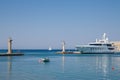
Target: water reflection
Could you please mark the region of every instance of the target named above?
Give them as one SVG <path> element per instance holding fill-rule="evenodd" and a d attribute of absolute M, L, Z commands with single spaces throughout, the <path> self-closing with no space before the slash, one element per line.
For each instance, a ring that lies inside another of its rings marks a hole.
<path fill-rule="evenodd" d="M 12 57 L 10 56 L 8 56 L 8 78 L 10 78 L 12 69 Z"/>
<path fill-rule="evenodd" d="M 65 62 L 65 58 L 63 54 L 62 59 L 62 71 L 64 74 L 64 70 Z"/>
<path fill-rule="evenodd" d="M 27 62 L 24 62 L 25 58 L 21 57 L 23 58 L 9 57 L 5 57 L 5 60 L 0 64 L 4 65 L 3 67 L 3 71 L 1 75 L 4 77 L 1 79 L 0 80 L 15 80 L 16 77 L 20 77 L 17 79 L 22 80 L 27 80 L 24 78 L 29 78 L 29 80 L 35 79 L 37 75 L 39 78 L 43 79 L 45 78 L 39 75 L 45 75 L 46 77 L 50 77 L 57 76 L 55 77 L 59 80 L 90 80 L 118 80 L 119 76 L 120 67 L 119 60 L 120 62 L 120 58 L 118 55 L 117 57 L 113 55 L 100 55 L 96 54 L 98 55 L 81 55 L 77 56 L 65 55 L 55 57 L 51 57 L 51 61 L 50 63 L 46 63 L 49 65 L 44 65 L 36 64 L 36 57 L 34 58 L 35 60 L 33 60 L 29 59 L 31 61 L 30 64 L 26 58 Z M 23 65 L 18 69 L 17 69 L 19 65 Z M 112 69 L 113 65 L 115 69 L 113 71 Z M 18 60 L 22 61 L 20 63 L 15 61 L 20 61 Z M 21 74 L 22 72 L 22 75 L 17 75 L 20 74 Z M 31 58 L 31 57 L 32 56 L 28 57 Z M 117 70 L 116 68 L 117 66 Z M 6 70 L 8 71 L 5 71 Z M 49 74 L 51 75 L 48 75 Z"/>
<path fill-rule="evenodd" d="M 104 55 L 102 56 L 97 56 L 96 59 L 96 73 L 103 76 L 101 77 L 105 79 L 110 79 L 110 75 L 112 66 L 112 57 L 109 55 Z"/>

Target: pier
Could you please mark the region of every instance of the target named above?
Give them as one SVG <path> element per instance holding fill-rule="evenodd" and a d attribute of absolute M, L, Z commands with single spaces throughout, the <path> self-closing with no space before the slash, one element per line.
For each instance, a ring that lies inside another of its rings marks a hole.
<path fill-rule="evenodd" d="M 62 54 L 80 54 L 80 52 L 74 51 L 67 51 L 65 52 L 57 52 L 55 53 Z"/>
<path fill-rule="evenodd" d="M 62 41 L 62 51 L 57 52 L 55 53 L 62 54 L 80 54 L 80 52 L 76 51 L 65 51 L 65 41 Z"/>
<path fill-rule="evenodd" d="M 0 53 L 0 56 L 23 56 L 25 54 L 21 53 L 13 53 L 12 50 L 12 41 L 13 41 L 10 37 L 8 40 L 8 52 L 6 53 Z"/>
<path fill-rule="evenodd" d="M 19 53 L 13 53 L 11 54 L 1 53 L 0 56 L 23 56 L 25 54 Z"/>

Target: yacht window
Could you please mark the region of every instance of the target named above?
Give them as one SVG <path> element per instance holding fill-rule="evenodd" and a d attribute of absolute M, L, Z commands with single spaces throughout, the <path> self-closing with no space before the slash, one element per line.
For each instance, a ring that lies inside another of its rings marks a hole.
<path fill-rule="evenodd" d="M 89 45 L 101 46 L 103 44 L 91 44 Z"/>
<path fill-rule="evenodd" d="M 113 46 L 111 44 L 107 44 L 107 46 Z"/>

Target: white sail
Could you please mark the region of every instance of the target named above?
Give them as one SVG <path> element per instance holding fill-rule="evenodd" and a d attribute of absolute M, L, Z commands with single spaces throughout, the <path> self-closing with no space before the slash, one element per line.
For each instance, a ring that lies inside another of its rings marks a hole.
<path fill-rule="evenodd" d="M 48 50 L 52 50 L 52 48 L 50 46 Z"/>

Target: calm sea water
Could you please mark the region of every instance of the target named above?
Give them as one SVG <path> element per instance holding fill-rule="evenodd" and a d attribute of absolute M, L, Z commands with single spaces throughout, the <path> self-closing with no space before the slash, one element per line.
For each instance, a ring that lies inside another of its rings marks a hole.
<path fill-rule="evenodd" d="M 23 50 L 23 51 L 25 55 L 23 56 L 5 57 L 0 57 L 0 80 L 120 80 L 120 55 L 118 54 L 66 54 L 64 55 L 60 54 L 56 54 L 56 49 L 55 51 L 39 50 Z M 39 62 L 39 58 L 49 57 L 50 58 L 50 62 L 46 63 Z"/>

